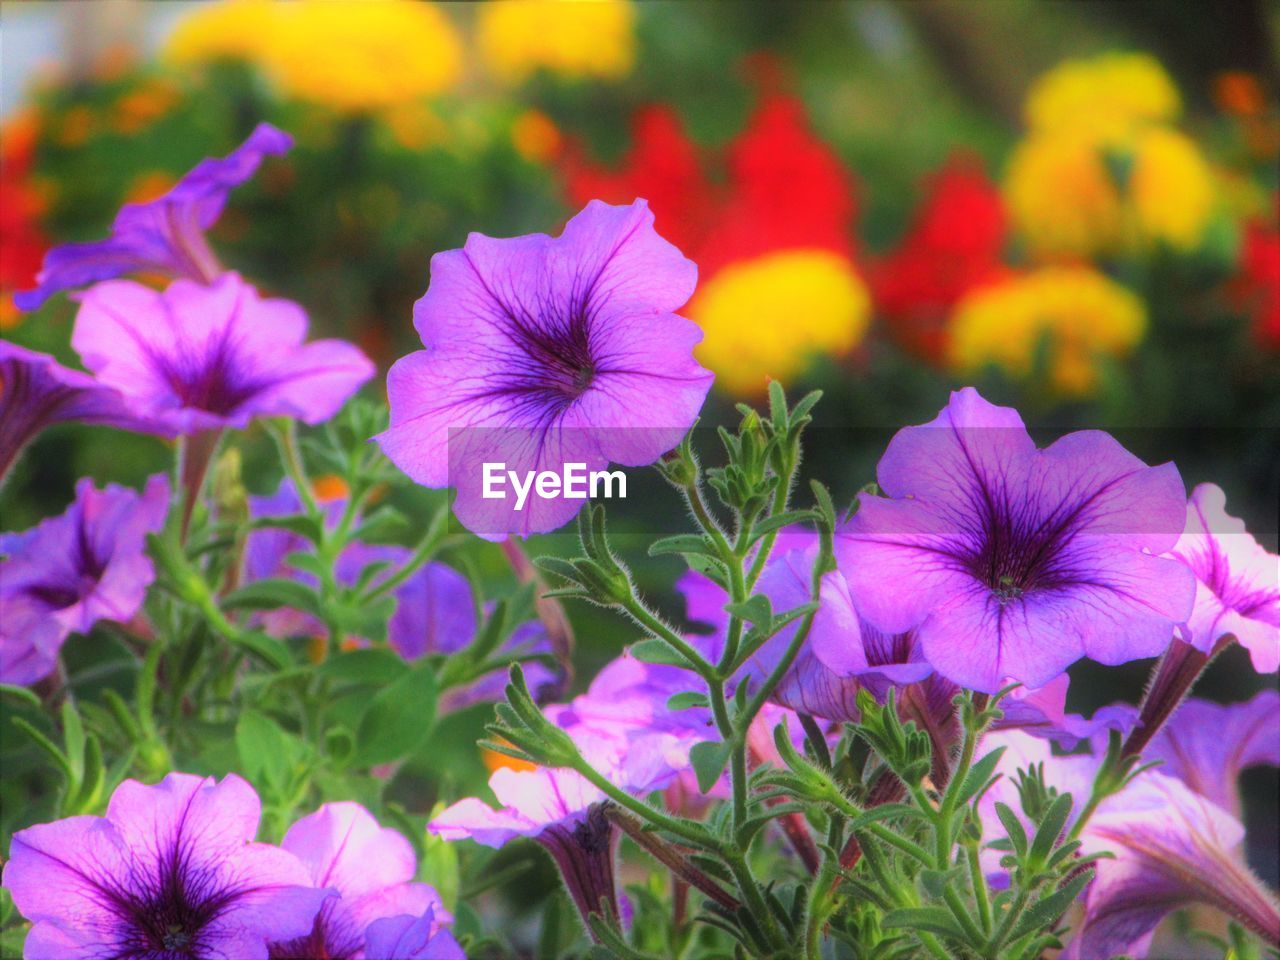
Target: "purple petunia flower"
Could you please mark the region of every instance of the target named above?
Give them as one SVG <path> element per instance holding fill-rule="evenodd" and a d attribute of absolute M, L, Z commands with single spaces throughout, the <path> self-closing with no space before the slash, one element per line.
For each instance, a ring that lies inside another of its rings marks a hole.
<path fill-rule="evenodd" d="M 1129 785 L 1100 804 L 1080 834 L 1083 853 L 1110 851 L 1115 857 L 1095 863 L 1096 875 L 1085 897 L 1085 912 L 1066 955 L 1081 960 L 1118 955 L 1143 955 L 1159 922 L 1170 912 L 1193 903 L 1206 903 L 1280 936 L 1280 907 L 1244 864 L 1240 850 L 1245 828 L 1226 810 L 1195 790 L 1191 783 L 1155 769 L 1141 773 Z M 1005 774 L 980 802 L 981 816 L 991 838 L 1005 835 L 993 808 L 996 802 L 1006 802 L 1024 821 L 1012 772 L 1042 763 L 1045 782 L 1058 793 L 1072 793 L 1073 807 L 1069 827 L 1086 803 L 1101 762 L 1096 755 L 1053 756 L 1048 743 L 1017 732 L 1000 732 L 984 737 L 983 750 L 1006 747 L 996 770 Z M 987 871 L 998 875 L 997 852 L 986 850 L 984 856 Z M 1232 754 L 1240 745 L 1232 739 L 1219 739 L 1223 751 Z M 1222 767 L 1217 758 L 1210 758 L 1214 769 Z"/>
<path fill-rule="evenodd" d="M 159 426 L 145 421 L 132 413 L 118 391 L 97 381 L 86 373 L 65 367 L 50 355 L 32 351 L 6 340 L 0 339 L 0 479 L 4 476 L 25 445 L 48 426 L 66 421 L 102 425 L 140 432 L 163 433 Z"/>
<path fill-rule="evenodd" d="M 73 329 L 72 344 L 85 364 L 102 382 L 119 390 L 132 410 L 180 434 L 225 427 L 244 428 L 254 416 L 290 416 L 312 425 L 330 418 L 374 372 L 373 364 L 353 345 L 336 339 L 304 343 L 308 322 L 303 308 L 287 300 L 260 299 L 255 289 L 230 272 L 207 286 L 179 279 L 161 293 L 131 281 L 107 281 L 86 292 Z"/>
<path fill-rule="evenodd" d="M 1171 554 L 1187 563 L 1197 578 L 1195 606 L 1188 624 L 1189 642 L 1200 651 L 1209 653 L 1220 638 L 1230 634 L 1249 651 L 1256 671 L 1267 674 L 1280 668 L 1280 557 L 1268 553 L 1245 529 L 1244 522 L 1225 513 L 1225 493 L 1214 484 L 1201 484 L 1194 489 L 1188 502 L 1186 529 Z"/>
<path fill-rule="evenodd" d="M 602 900 L 617 917 L 619 913 L 613 866 L 620 834 L 602 812 L 606 794 L 574 770 L 542 768 L 521 771 L 502 766 L 490 776 L 489 786 L 503 808 L 496 810 L 477 798 L 464 798 L 437 815 L 428 825 L 428 831 L 450 842 L 466 838 L 497 849 L 516 837 L 530 837 L 544 847 L 553 858 L 583 919 L 600 912 Z M 637 714 L 602 725 L 578 714 L 581 703 L 571 707 L 549 708 L 546 714 L 568 731 L 588 762 L 614 785 L 637 796 L 665 788 L 689 765 L 688 749 L 692 742 L 682 734 L 660 729 L 642 733 L 630 724 Z"/>
<path fill-rule="evenodd" d="M 112 484 L 99 491 L 87 478 L 77 484 L 75 501 L 64 514 L 44 521 L 24 533 L 0 534 L 0 655 L 0 682 L 30 685 L 53 671 L 59 650 L 69 633 L 89 631 L 99 620 L 127 621 L 138 611 L 155 574 L 152 563 L 145 553 L 145 537 L 163 526 L 169 502 L 168 482 L 162 474 L 150 478 L 142 494 Z"/>
<path fill-rule="evenodd" d="M 268 942 L 306 935 L 331 891 L 312 887 L 303 864 L 294 855 L 272 846 L 253 842 L 260 818 L 260 801 L 248 783 L 233 774 L 220 781 L 173 772 L 154 787 L 127 780 L 114 791 L 105 817 L 77 816 L 16 832 L 2 877 L 18 911 L 34 924 L 26 940 L 24 955 L 28 960 L 101 960 L 106 957 L 187 958 L 191 960 L 268 960 Z"/>
<path fill-rule="evenodd" d="M 428 908 L 420 917 L 403 916 L 381 919 L 371 924 L 367 932 L 365 960 L 466 960 L 466 956 L 450 931 L 442 928 L 432 909 Z"/>
<path fill-rule="evenodd" d="M 1280 766 L 1280 692 L 1270 689 L 1259 692 L 1251 701 L 1224 705 L 1197 699 L 1187 700 L 1142 751 L 1143 761 L 1162 760 L 1160 771 L 1181 780 L 1198 793 L 1238 817 L 1242 811 L 1237 781 L 1241 770 L 1258 765 Z"/>
<path fill-rule="evenodd" d="M 325 901 L 308 935 L 270 945 L 271 960 L 369 960 L 400 955 L 369 952 L 374 923 L 396 917 L 412 922 L 426 914 L 433 926 L 450 920 L 435 890 L 426 884 L 413 882 L 417 867 L 413 848 L 398 831 L 381 827 L 372 815 L 359 804 L 346 802 L 326 804 L 294 824 L 287 832 L 281 846 L 304 864 L 313 886 L 335 890 L 339 896 Z"/>
<path fill-rule="evenodd" d="M 958 734 L 953 700 L 961 688 L 936 673 L 924 659 L 914 631 L 889 636 L 858 615 L 841 570 L 825 573 L 817 612 L 807 640 L 772 696 L 777 703 L 800 712 L 838 722 L 859 720 L 856 697 L 863 688 L 882 702 L 891 687 L 896 689 L 899 704 L 920 727 L 930 732 L 943 754 Z M 1065 712 L 1068 678 L 1063 674 L 1040 689 L 1017 688 L 1002 701 L 1003 716 L 993 725 L 998 729 L 1017 729 L 1073 746 L 1111 718 L 1088 721 Z M 773 611 L 779 614 L 809 602 L 811 571 L 816 558 L 816 534 L 789 529 L 777 545 L 786 549 L 770 559 L 756 589 L 770 599 Z M 723 606 L 729 601 L 724 591 L 704 575 L 690 571 L 676 585 L 686 597 L 688 617 L 714 627 L 717 633 L 699 643 L 714 659 L 721 654 L 728 618 Z M 748 661 L 737 679 L 757 684 L 773 669 L 799 627 L 792 625 L 765 643 Z"/>
<path fill-rule="evenodd" d="M 414 323 L 426 349 L 399 359 L 387 377 L 392 426 L 376 438 L 387 455 L 415 481 L 431 487 L 457 486 L 456 515 L 472 531 L 490 538 L 555 530 L 582 506 L 581 498 L 531 496 L 520 508 L 509 486 L 486 498 L 481 465 L 499 463 L 523 477 L 527 471 L 562 471 L 567 463 L 581 464 L 586 472 L 602 470 L 609 464 L 648 465 L 676 445 L 695 419 L 713 379 L 691 356 L 701 336 L 698 326 L 674 313 L 694 292 L 697 268 L 652 229 L 653 217 L 644 200 L 623 208 L 593 201 L 555 238 L 540 234 L 503 240 L 471 233 L 464 248 L 434 255 L 429 290 L 415 306 Z"/>
<path fill-rule="evenodd" d="M 242 145 L 226 157 L 204 159 L 163 196 L 148 203 L 125 205 L 118 213 L 108 240 L 57 246 L 46 254 L 36 289 L 14 295 L 15 304 L 22 310 L 35 310 L 58 291 L 78 288 L 138 271 L 152 271 L 208 283 L 222 272 L 204 234 L 218 220 L 230 191 L 252 177 L 265 156 L 284 154 L 293 144 L 291 136 L 266 123 L 260 124 Z"/>
<path fill-rule="evenodd" d="M 859 614 L 887 634 L 915 629 L 925 659 L 948 680 L 978 691 L 993 693 L 1012 680 L 1040 688 L 1083 655 L 1110 665 L 1159 654 L 1169 645 L 1176 624 L 1187 621 L 1194 596 L 1194 578 L 1182 562 L 1158 556 L 1174 546 L 1185 524 L 1185 491 L 1173 464 L 1149 468 L 1102 431 L 1070 433 L 1043 450 L 1036 448 L 1016 411 L 987 403 L 972 387 L 953 393 L 949 404 L 931 424 L 903 429 L 890 442 L 877 470 L 884 497 L 860 494 L 858 511 L 837 539 L 837 556 Z"/>

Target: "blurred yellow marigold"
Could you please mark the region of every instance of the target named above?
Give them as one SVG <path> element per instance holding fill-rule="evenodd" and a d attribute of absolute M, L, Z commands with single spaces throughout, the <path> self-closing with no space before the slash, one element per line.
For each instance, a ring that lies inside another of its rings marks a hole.
<path fill-rule="evenodd" d="M 717 374 L 717 385 L 731 394 L 749 396 L 762 394 L 770 378 L 787 382 L 802 371 L 816 355 L 845 353 L 862 340 L 869 322 L 870 302 L 866 287 L 846 257 L 823 250 L 786 250 L 723 266 L 698 292 L 688 308 L 688 314 L 704 328 L 704 340 L 697 349 L 699 359 Z"/>
<path fill-rule="evenodd" d="M 462 47 L 458 32 L 449 17 L 435 4 L 413 0 L 229 0 L 198 10 L 180 25 L 169 42 L 168 53 L 177 59 L 203 61 L 227 58 L 251 60 L 262 64 L 289 97 L 321 103 L 338 111 L 355 112 L 378 110 L 443 91 L 457 82 L 462 70 Z"/>
<path fill-rule="evenodd" d="M 949 327 L 948 357 L 956 372 L 969 375 L 988 365 L 998 366 L 1014 377 L 1023 378 L 1033 374 L 1038 352 L 1044 344 L 1052 388 L 1060 394 L 1076 397 L 1089 395 L 1096 387 L 1101 359 L 1126 357 L 1143 338 L 1147 322 L 1144 304 L 1134 293 L 1099 272 L 1087 267 L 1046 267 L 1000 283 L 974 290 L 956 306 Z"/>
<path fill-rule="evenodd" d="M 481 5 L 478 11 L 478 45 L 480 54 L 492 74 L 504 82 L 518 83 L 542 68 L 567 77 L 618 78 L 630 72 L 635 60 L 634 9 L 630 0 L 495 0 Z"/>
<path fill-rule="evenodd" d="M 199 6 L 180 21 L 168 40 L 164 52 L 166 56 L 183 63 L 228 60 L 256 61 L 261 59 L 269 41 L 279 28 L 277 3 L 272 0 L 224 0 L 215 3 Z"/>
<path fill-rule="evenodd" d="M 319 102 L 338 110 L 355 112 L 381 109 L 446 90 L 458 81 L 462 68 L 462 44 L 453 22 L 437 5 L 419 0 L 297 0 L 281 7 L 285 16 L 267 51 L 268 64 L 287 93 L 300 99 Z"/>
<path fill-rule="evenodd" d="M 1153 126 L 1137 131 L 1123 143 L 1106 144 L 1075 132 L 1031 134 L 1013 152 L 1005 178 L 1004 193 L 1011 218 L 1035 254 L 1074 257 L 1130 251 L 1161 242 L 1185 253 L 1199 244 L 1213 212 L 1217 191 L 1212 169 L 1194 141 L 1172 128 Z"/>
<path fill-rule="evenodd" d="M 1024 106 L 1027 123 L 1035 131 L 1087 130 L 1099 136 L 1122 135 L 1137 125 L 1175 121 L 1181 112 L 1181 101 L 1174 83 L 1158 61 L 1148 54 L 1111 52 L 1090 58 L 1065 61 L 1041 76 L 1030 89 Z"/>

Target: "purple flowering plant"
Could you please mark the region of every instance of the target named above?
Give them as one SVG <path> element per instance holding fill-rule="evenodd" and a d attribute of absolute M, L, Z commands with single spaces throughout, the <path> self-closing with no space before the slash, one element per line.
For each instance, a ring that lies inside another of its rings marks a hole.
<path fill-rule="evenodd" d="M 696 287 L 696 267 L 658 233 L 646 203 L 587 205 L 556 237 L 484 238 L 436 255 L 412 323 L 424 346 L 390 368 L 386 404 L 358 396 L 374 367 L 352 343 L 309 339 L 307 311 L 222 268 L 204 236 L 234 187 L 290 144 L 281 131 L 261 127 L 231 156 L 202 163 L 156 204 L 123 210 L 108 241 L 53 250 L 32 305 L 59 289 L 81 289 L 71 346 L 84 370 L 6 344 L 0 355 L 0 468 L 45 427 L 70 420 L 164 437 L 172 466 L 138 491 L 81 480 L 64 514 L 0 537 L 0 664 L 8 761 L 33 784 L 21 809 L 5 803 L 0 949 L 29 958 L 199 960 L 453 960 L 460 957 L 1038 958 L 1058 949 L 1082 960 L 1155 951 L 1170 912 L 1224 915 L 1224 956 L 1280 947 L 1280 905 L 1242 858 L 1241 769 L 1280 763 L 1275 691 L 1234 706 L 1187 698 L 1212 659 L 1237 643 L 1260 674 L 1280 661 L 1278 561 L 1226 511 L 1226 494 L 1209 484 L 1188 493 L 1174 464 L 1148 465 L 1106 433 L 1085 429 L 1038 447 L 1017 412 L 961 388 L 931 422 L 900 429 L 846 510 L 820 481 L 799 484 L 804 441 L 819 394 L 791 402 L 776 382 L 762 411 L 743 405 L 714 465 L 693 431 L 712 379 L 693 356 L 701 331 L 679 313 Z M 648 555 L 682 563 L 683 619 L 634 572 L 591 484 L 652 466 L 688 529 L 643 539 Z M 1069 668 L 1087 658 L 1104 668 L 1155 657 L 1146 692 L 1084 718 L 1068 711 Z M 573 625 L 616 637 L 628 649 L 574 686 Z M 562 881 L 535 924 L 494 900 L 506 881 L 540 891 L 552 874 Z M 163 290 L 120 277 L 156 268 L 170 275 Z M 576 536 L 531 539 L 576 523 Z"/>

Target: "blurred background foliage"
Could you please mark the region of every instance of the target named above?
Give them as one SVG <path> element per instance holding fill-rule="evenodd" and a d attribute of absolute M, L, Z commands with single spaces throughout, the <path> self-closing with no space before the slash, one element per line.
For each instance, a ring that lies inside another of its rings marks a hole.
<path fill-rule="evenodd" d="M 975 382 L 991 400 L 1016 405 L 1042 440 L 1079 427 L 1105 427 L 1146 460 L 1176 460 L 1188 485 L 1211 479 L 1226 488 L 1230 509 L 1274 552 L 1280 487 L 1280 259 L 1276 196 L 1280 133 L 1276 42 L 1280 5 L 1251 0 L 1205 6 L 1141 1 L 1077 4 L 1007 0 L 991 3 L 544 2 L 434 5 L 411 0 L 175 3 L 103 2 L 5 4 L 0 286 L 2 335 L 75 364 L 67 345 L 76 304 L 60 296 L 32 315 L 18 314 L 10 294 L 29 285 L 49 244 L 102 237 L 120 204 L 154 197 L 203 157 L 226 153 L 263 119 L 292 132 L 298 146 L 234 195 L 212 238 L 234 267 L 311 311 L 314 332 L 356 340 L 383 367 L 419 344 L 409 321 L 434 252 L 460 245 L 471 230 L 501 236 L 556 230 L 588 198 L 651 200 L 659 228 L 700 265 L 701 285 L 688 312 L 708 330 L 701 357 L 719 376 L 702 427 L 732 421 L 734 400 L 757 400 L 769 378 L 824 391 L 805 466 L 847 500 L 868 481 L 892 429 L 932 418 L 954 386 Z M 81 427 L 58 427 L 37 441 L 0 495 L 5 530 L 62 510 L 77 476 L 136 483 L 168 462 L 160 441 Z M 428 810 L 441 776 L 479 783 L 486 771 L 473 743 L 484 709 L 449 716 L 396 788 Z M 668 532 L 680 515 L 657 481 L 639 480 L 630 500 L 610 509 L 640 578 L 674 617 L 675 561 L 643 559 L 644 531 Z M 1077 665 L 1070 706 L 1085 711 L 1139 691 L 1148 664 L 1113 669 Z M 1276 882 L 1275 776 L 1252 773 L 1247 816 L 1258 868 Z M 579 683 L 631 639 L 612 619 L 574 608 Z M 1263 683 L 1234 647 L 1205 679 L 1206 695 L 1240 700 Z M 247 477 L 254 492 L 274 490 L 268 443 L 254 432 L 246 438 Z M 475 567 L 496 584 L 504 571 L 496 549 L 476 546 Z M 420 490 L 401 506 L 413 517 L 441 498 Z M 550 535 L 531 551 L 568 550 L 567 536 Z M 86 641 L 68 657 L 102 655 Z"/>

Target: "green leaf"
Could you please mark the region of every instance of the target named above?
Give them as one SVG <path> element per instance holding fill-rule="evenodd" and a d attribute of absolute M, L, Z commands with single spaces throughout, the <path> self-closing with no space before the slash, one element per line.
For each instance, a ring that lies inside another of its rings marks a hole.
<path fill-rule="evenodd" d="M 320 518 L 305 515 L 267 517 L 256 519 L 250 525 L 250 529 L 282 529 L 298 535 L 314 543 L 318 543 L 323 535 L 323 526 Z"/>
<path fill-rule="evenodd" d="M 292 659 L 288 647 L 278 640 L 260 631 L 240 631 L 235 636 L 235 642 L 278 669 L 283 669 L 291 665 Z"/>
<path fill-rule="evenodd" d="M 338 626 L 345 634 L 377 641 L 386 640 L 388 622 L 395 611 L 397 602 L 395 596 L 384 596 L 374 601 L 364 603 L 357 607 L 344 605 L 338 606 L 331 611 Z"/>
<path fill-rule="evenodd" d="M 381 649 L 362 649 L 337 653 L 326 660 L 317 670 L 321 676 L 353 684 L 382 686 L 392 683 L 409 671 L 410 667 L 403 658 L 389 650 Z"/>
<path fill-rule="evenodd" d="M 1072 795 L 1064 792 L 1055 798 L 1038 827 L 1029 854 L 1029 860 L 1038 867 L 1047 863 L 1072 811 Z"/>
<path fill-rule="evenodd" d="M 795 524 L 817 521 L 818 517 L 817 512 L 810 510 L 795 510 L 771 516 L 756 523 L 752 530 L 751 541 L 755 542 L 773 532 Z"/>
<path fill-rule="evenodd" d="M 320 616 L 321 610 L 319 598 L 311 588 L 295 580 L 280 578 L 269 578 L 247 584 L 228 594 L 220 600 L 223 609 L 272 609 L 287 607 Z"/>
<path fill-rule="evenodd" d="M 74 784 L 78 787 L 82 780 L 84 770 L 85 748 L 85 735 L 82 720 L 72 700 L 67 700 L 62 704 L 61 713 L 65 751 Z"/>
<path fill-rule="evenodd" d="M 654 638 L 637 642 L 630 647 L 630 651 L 633 657 L 643 663 L 688 667 L 688 661 L 677 651 L 664 641 Z"/>
<path fill-rule="evenodd" d="M 13 725 L 24 731 L 32 740 L 48 754 L 58 767 L 62 769 L 68 780 L 72 779 L 74 774 L 68 759 L 60 747 L 33 725 L 21 717 L 14 717 L 11 721 Z"/>
<path fill-rule="evenodd" d="M 306 744 L 284 730 L 272 719 L 259 711 L 248 709 L 241 712 L 235 728 L 235 742 L 240 762 L 240 771 L 254 783 L 268 786 L 277 792 L 286 789 L 295 767 L 303 756 Z"/>
<path fill-rule="evenodd" d="M 1014 811 L 1006 804 L 997 801 L 995 805 L 996 813 L 1004 826 L 1009 839 L 1015 851 L 1020 854 L 1027 849 L 1028 840 L 1025 830 Z"/>
<path fill-rule="evenodd" d="M 982 790 L 993 774 L 994 770 L 1006 748 L 1002 746 L 984 756 L 972 765 L 963 783 L 960 787 L 957 799 L 957 806 L 965 804 Z"/>
<path fill-rule="evenodd" d="M 718 780 L 727 765 L 731 750 L 731 745 L 723 741 L 705 741 L 695 744 L 690 751 L 690 760 L 695 772 L 699 789 L 704 793 L 709 792 Z"/>
<path fill-rule="evenodd" d="M 429 664 L 420 664 L 375 695 L 359 724 L 354 762 L 357 766 L 370 767 L 404 758 L 414 751 L 427 736 L 434 720 L 437 692 L 434 672 Z"/>
<path fill-rule="evenodd" d="M 1026 910 L 1014 929 L 1011 939 L 1016 940 L 1026 935 L 1054 925 L 1064 912 L 1073 904 L 1085 887 L 1093 877 L 1093 871 L 1085 871 L 1076 875 L 1057 891 L 1042 899 Z"/>
<path fill-rule="evenodd" d="M 40 698 L 33 692 L 27 688 L 9 684 L 0 684 L 0 694 L 5 695 L 24 702 L 29 705 L 39 709 L 41 706 Z"/>
<path fill-rule="evenodd" d="M 352 534 L 352 538 L 366 543 L 385 542 L 396 538 L 409 528 L 409 522 L 405 515 L 391 507 L 382 507 L 364 519 Z"/>
<path fill-rule="evenodd" d="M 310 573 L 318 579 L 323 579 L 328 572 L 327 563 L 316 554 L 304 551 L 295 551 L 286 555 L 283 560 L 284 564 L 304 572 Z"/>
<path fill-rule="evenodd" d="M 688 691 L 675 694 L 668 699 L 666 706 L 669 711 L 679 711 L 697 707 L 705 707 L 709 705 L 708 697 L 704 694 L 692 691 Z"/>
<path fill-rule="evenodd" d="M 84 768 L 76 796 L 68 799 L 67 812 L 75 814 L 93 813 L 104 798 L 106 773 L 100 745 L 96 736 L 91 735 L 86 740 L 84 758 Z"/>
<path fill-rule="evenodd" d="M 895 909 L 885 914 L 881 925 L 887 928 L 904 928 L 924 931 L 958 940 L 966 940 L 966 935 L 952 915 L 944 909 L 935 907 Z"/>
<path fill-rule="evenodd" d="M 727 604 L 723 609 L 728 613 L 755 624 L 766 624 L 772 621 L 772 607 L 769 598 L 763 594 L 754 594 L 744 602 Z"/>
<path fill-rule="evenodd" d="M 716 552 L 713 546 L 702 536 L 690 534 L 685 534 L 661 538 L 650 545 L 648 552 L 650 556 L 654 556 L 674 554 L 686 554 L 715 556 Z"/>

